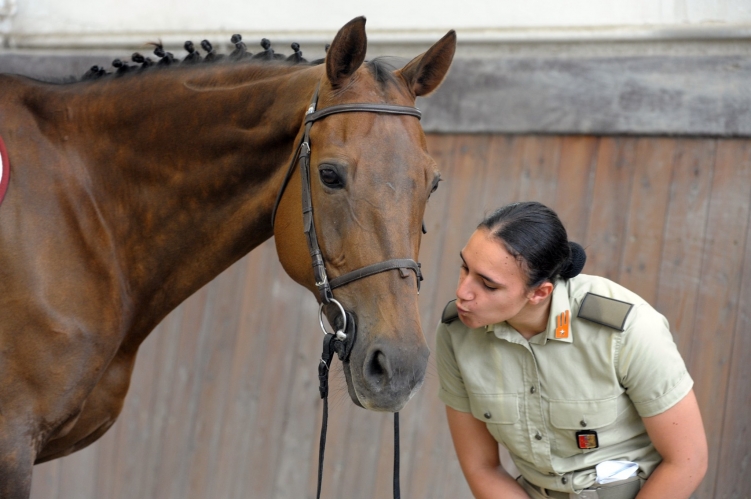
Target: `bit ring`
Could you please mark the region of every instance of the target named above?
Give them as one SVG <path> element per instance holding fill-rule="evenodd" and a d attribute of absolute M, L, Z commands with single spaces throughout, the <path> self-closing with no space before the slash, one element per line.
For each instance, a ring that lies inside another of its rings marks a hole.
<path fill-rule="evenodd" d="M 343 321 L 342 329 L 336 331 L 335 335 L 340 341 L 344 341 L 347 337 L 345 333 L 347 326 L 347 318 L 346 313 L 341 303 L 336 300 L 332 298 L 331 301 L 333 303 L 338 307 L 341 313 Z M 323 321 L 323 309 L 324 303 L 319 304 L 319 323 L 322 330 L 324 334 L 335 334 L 327 331 Z"/>

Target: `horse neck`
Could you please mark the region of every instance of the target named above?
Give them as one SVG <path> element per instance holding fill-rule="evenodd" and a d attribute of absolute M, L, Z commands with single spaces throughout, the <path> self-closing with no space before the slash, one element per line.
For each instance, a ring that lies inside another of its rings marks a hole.
<path fill-rule="evenodd" d="M 65 143 L 60 143 L 68 162 L 80 161 L 87 178 L 81 182 L 91 183 L 90 196 L 116 256 L 134 314 L 144 337 L 168 312 L 211 279 L 273 234 L 269 217 L 312 91 L 321 74 L 317 68 L 248 68 L 217 68 L 216 72 L 180 70 L 134 75 L 61 91 L 61 103 L 66 107 L 64 123 L 58 123 L 58 131 Z"/>

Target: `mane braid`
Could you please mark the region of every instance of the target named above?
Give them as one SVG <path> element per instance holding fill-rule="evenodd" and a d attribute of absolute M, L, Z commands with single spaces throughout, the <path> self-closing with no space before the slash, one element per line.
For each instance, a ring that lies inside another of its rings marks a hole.
<path fill-rule="evenodd" d="M 298 43 L 292 43 L 291 47 L 293 52 L 289 57 L 274 51 L 269 40 L 265 38 L 260 41 L 263 51 L 253 55 L 247 49 L 241 35 L 235 34 L 230 38 L 235 50 L 228 55 L 216 53 L 208 39 L 201 42 L 201 47 L 206 51 L 206 55 L 202 56 L 191 41 L 186 41 L 183 47 L 189 53 L 182 61 L 171 53 L 165 50 L 161 41 L 148 43 L 154 47 L 153 53 L 159 59 L 155 61 L 136 52 L 131 56 L 131 61 L 139 66 L 130 66 L 126 61 L 119 59 L 113 60 L 114 71 L 107 71 L 104 66 L 93 66 L 83 75 L 79 78 L 72 76 L 65 78 L 49 78 L 41 80 L 49 83 L 66 84 L 95 80 L 110 76 L 124 76 L 129 73 L 139 74 L 156 70 L 162 70 L 168 67 L 174 69 L 180 66 L 184 69 L 191 66 L 201 66 L 206 63 L 226 65 L 239 62 L 245 64 L 274 64 L 287 66 L 298 65 L 304 65 L 311 66 L 323 63 L 325 58 L 309 61 L 302 57 L 302 52 Z M 391 80 L 389 65 L 376 59 L 370 63 L 377 80 L 383 83 Z"/>

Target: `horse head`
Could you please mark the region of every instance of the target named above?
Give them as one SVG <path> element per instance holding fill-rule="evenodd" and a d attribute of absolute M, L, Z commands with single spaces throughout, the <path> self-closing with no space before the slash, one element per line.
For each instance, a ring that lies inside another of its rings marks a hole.
<path fill-rule="evenodd" d="M 422 221 L 428 198 L 440 179 L 435 163 L 428 153 L 424 134 L 416 116 L 374 112 L 343 112 L 328 116 L 315 122 L 310 129 L 310 186 L 315 230 L 329 280 L 374 263 L 395 259 L 417 259 L 420 245 Z M 337 288 L 333 294 L 356 327 L 355 340 L 344 368 L 349 393 L 354 403 L 371 410 L 398 411 L 418 389 L 424 378 L 429 352 L 421 327 L 418 309 L 417 272 L 395 269 L 362 278 Z M 382 104 L 414 107 L 416 97 L 429 94 L 442 82 L 452 61 L 456 43 L 455 33 L 451 31 L 424 53 L 399 70 L 393 70 L 378 61 L 365 62 L 367 43 L 364 18 L 356 18 L 338 32 L 326 55 L 318 85 L 318 110 L 344 104 Z M 311 266 L 311 258 L 303 230 L 300 174 L 294 173 L 281 197 L 275 218 L 274 233 L 278 255 L 285 270 L 293 279 L 320 297 Z M 331 323 L 341 325 L 342 319 L 338 306 L 327 304 L 324 309 Z"/>

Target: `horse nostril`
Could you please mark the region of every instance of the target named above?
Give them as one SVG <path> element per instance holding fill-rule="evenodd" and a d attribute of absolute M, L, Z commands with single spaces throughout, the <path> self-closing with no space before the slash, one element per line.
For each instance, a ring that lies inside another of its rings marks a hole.
<path fill-rule="evenodd" d="M 391 368 L 390 363 L 386 355 L 380 350 L 374 350 L 371 354 L 365 366 L 365 376 L 371 381 L 377 384 L 381 384 L 387 382 L 391 377 Z"/>

